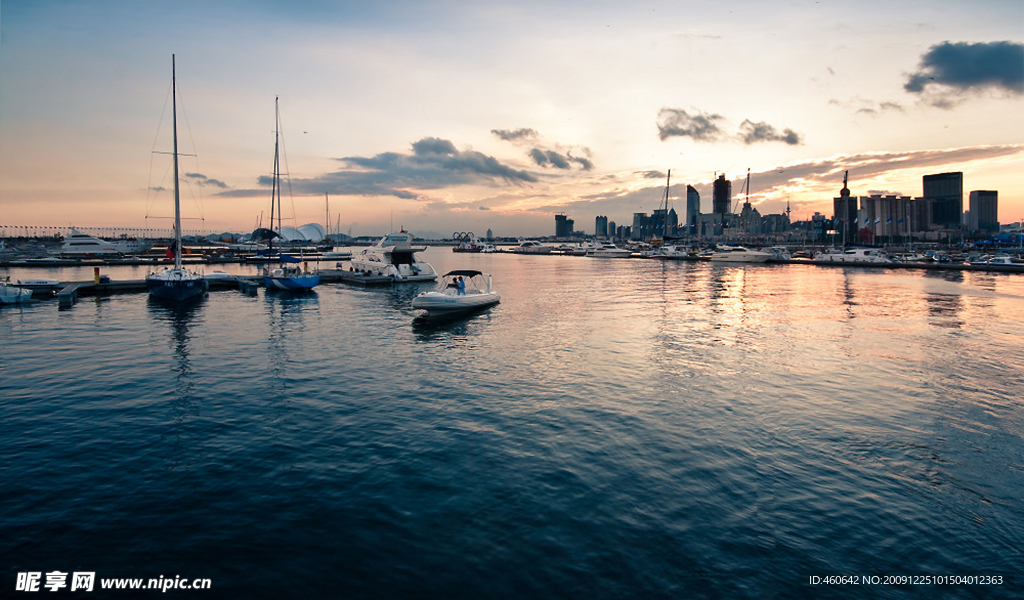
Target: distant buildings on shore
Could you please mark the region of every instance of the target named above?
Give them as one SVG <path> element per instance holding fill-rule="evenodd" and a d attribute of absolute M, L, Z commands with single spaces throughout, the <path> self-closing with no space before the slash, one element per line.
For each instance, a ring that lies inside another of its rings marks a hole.
<path fill-rule="evenodd" d="M 998 191 L 978 190 L 969 192 L 969 210 L 963 211 L 963 172 L 924 175 L 922 184 L 923 194 L 919 197 L 874 194 L 857 198 L 851 197 L 845 181 L 840 196 L 833 201 L 834 209 L 831 229 L 850 243 L 871 243 L 912 237 L 935 240 L 952 237 L 985 237 L 999 232 L 998 211 Z"/>
<path fill-rule="evenodd" d="M 731 182 L 722 173 L 712 184 L 712 214 L 700 213 L 700 195 L 691 185 L 686 186 L 685 211 L 680 219 L 674 208 L 654 210 L 652 214 L 634 212 L 632 224 L 619 226 L 601 214 L 595 218 L 594 237 L 621 240 L 647 240 L 659 238 L 690 238 L 733 240 L 763 240 L 790 237 L 833 241 L 839 243 L 890 243 L 915 239 L 935 241 L 955 237 L 984 238 L 999 232 L 998 211 L 998 191 L 977 189 L 968 194 L 968 210 L 964 211 L 963 172 L 924 175 L 922 184 L 923 194 L 919 197 L 878 193 L 865 196 L 852 196 L 846 173 L 839 196 L 833 199 L 833 213 L 830 218 L 817 212 L 809 221 L 791 222 L 789 206 L 784 213 L 762 215 L 748 200 L 734 205 Z M 586 232 L 573 230 L 574 221 L 563 214 L 555 215 L 556 224 L 555 239 L 565 240 L 587 236 Z"/>

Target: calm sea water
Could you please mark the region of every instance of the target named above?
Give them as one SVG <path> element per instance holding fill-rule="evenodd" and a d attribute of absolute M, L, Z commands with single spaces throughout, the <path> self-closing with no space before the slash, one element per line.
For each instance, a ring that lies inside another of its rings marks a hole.
<path fill-rule="evenodd" d="M 175 597 L 300 598 L 516 598 L 1013 597 L 1023 593 L 1024 472 L 1024 275 L 943 273 L 789 265 L 713 266 L 709 264 L 546 256 L 461 255 L 436 247 L 424 255 L 437 269 L 476 268 L 492 273 L 503 303 L 487 312 L 447 324 L 417 324 L 410 299 L 429 285 L 371 289 L 322 284 L 312 296 L 216 291 L 185 310 L 168 309 L 140 294 L 81 300 L 67 311 L 52 301 L 0 309 L 0 596 L 35 597 L 15 590 L 18 572 L 96 572 L 96 578 L 209 578 L 212 591 L 167 591 Z M 1003 584 L 915 585 L 868 584 L 871 576 L 1000 576 Z M 811 584 L 814 576 L 858 576 L 858 585 Z M 144 270 L 108 268 L 113 279 L 140 278 Z M 48 271 L 59 279 L 90 279 L 92 272 Z M 101 597 L 133 597 L 123 590 L 94 593 Z"/>

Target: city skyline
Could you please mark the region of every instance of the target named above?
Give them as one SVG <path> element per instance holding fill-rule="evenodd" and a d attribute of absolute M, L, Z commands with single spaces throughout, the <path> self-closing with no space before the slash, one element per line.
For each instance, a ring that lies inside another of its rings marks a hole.
<path fill-rule="evenodd" d="M 169 211 L 165 158 L 151 151 L 168 150 L 170 55 L 177 55 L 182 147 L 183 157 L 183 210 L 209 230 L 245 231 L 268 219 L 274 97 L 280 97 L 294 224 L 326 221 L 328 196 L 332 225 L 361 236 L 403 226 L 412 231 L 494 231 L 494 235 L 549 235 L 557 212 L 586 224 L 599 214 L 625 224 L 635 212 L 652 212 L 663 199 L 666 172 L 671 168 L 673 206 L 685 211 L 687 184 L 700 191 L 702 212 L 711 212 L 711 182 L 723 172 L 738 196 L 748 168 L 751 172 L 750 200 L 762 214 L 781 213 L 789 202 L 795 221 L 828 212 L 848 169 L 852 196 L 895 194 L 918 197 L 924 174 L 964 172 L 964 202 L 973 190 L 998 190 L 1000 222 L 1024 218 L 1024 46 L 1020 37 L 1024 8 L 1019 2 L 991 1 L 968 6 L 955 2 L 864 3 L 852 12 L 847 5 L 798 1 L 779 9 L 749 2 L 728 2 L 711 7 L 666 2 L 612 3 L 284 3 L 152 6 L 116 1 L 76 3 L 6 1 L 0 13 L 0 198 L 5 224 L 151 227 Z"/>

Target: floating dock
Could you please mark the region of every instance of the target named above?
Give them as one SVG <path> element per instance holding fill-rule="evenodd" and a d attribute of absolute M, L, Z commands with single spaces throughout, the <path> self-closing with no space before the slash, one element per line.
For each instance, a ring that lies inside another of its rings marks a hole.
<path fill-rule="evenodd" d="M 63 282 L 58 285 L 55 292 L 60 307 L 68 308 L 74 305 L 80 296 L 84 297 L 147 292 L 146 280 L 103 280 L 99 281 Z M 365 286 L 377 286 L 390 285 L 404 282 L 387 276 L 366 275 L 360 272 L 339 270 L 320 270 L 319 274 L 321 283 L 344 283 Z M 262 278 L 249 276 L 212 277 L 206 280 L 211 291 L 236 289 L 248 295 L 256 295 L 258 288 L 263 286 Z"/>

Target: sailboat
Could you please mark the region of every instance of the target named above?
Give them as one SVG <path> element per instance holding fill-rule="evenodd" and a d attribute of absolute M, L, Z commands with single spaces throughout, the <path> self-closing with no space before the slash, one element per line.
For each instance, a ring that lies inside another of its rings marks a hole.
<path fill-rule="evenodd" d="M 268 290 L 308 291 L 319 284 L 320 275 L 304 270 L 298 266 L 302 259 L 279 253 L 279 266 L 264 265 L 262 278 Z M 280 132 L 279 99 L 275 96 L 275 141 L 270 223 L 271 228 L 281 237 L 281 199 L 280 170 Z M 278 216 L 277 229 L 274 228 L 274 216 L 275 204 Z M 270 241 L 270 249 L 272 254 L 273 237 Z"/>
<path fill-rule="evenodd" d="M 181 230 L 178 151 L 176 120 L 176 91 L 175 58 L 172 54 L 172 113 L 174 189 L 174 246 L 168 249 L 169 254 L 173 253 L 174 266 L 147 275 L 146 282 L 150 295 L 156 298 L 171 301 L 181 301 L 203 295 L 208 289 L 208 284 L 202 274 L 183 268 L 181 260 Z"/>

